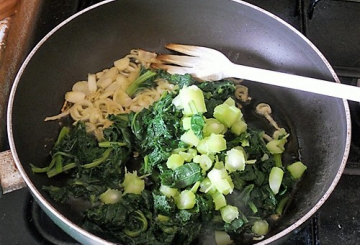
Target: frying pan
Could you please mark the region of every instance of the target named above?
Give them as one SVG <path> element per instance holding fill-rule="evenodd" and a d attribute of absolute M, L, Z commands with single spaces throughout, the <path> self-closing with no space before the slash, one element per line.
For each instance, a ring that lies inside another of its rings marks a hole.
<path fill-rule="evenodd" d="M 42 189 L 43 185 L 60 185 L 64 180 L 60 178 L 48 179 L 45 175 L 33 174 L 29 165 L 47 166 L 50 150 L 63 122 L 44 122 L 44 117 L 58 113 L 62 105 L 65 92 L 70 90 L 73 83 L 79 80 L 86 80 L 88 72 L 95 72 L 112 66 L 112 62 L 124 56 L 133 48 L 140 48 L 151 51 L 165 53 L 164 45 L 168 43 L 178 43 L 210 47 L 220 50 L 236 63 L 339 82 L 332 68 L 316 47 L 296 30 L 277 17 L 261 9 L 242 1 L 220 0 L 141 0 L 120 0 L 118 1 L 106 1 L 88 8 L 65 21 L 48 34 L 32 51 L 20 69 L 11 92 L 8 108 L 8 132 L 10 145 L 16 165 L 35 199 L 50 218 L 66 232 L 80 242 L 86 244 L 113 244 L 83 230 L 77 225 L 81 218 L 82 205 L 76 203 L 61 205 L 52 201 Z M 254 103 L 263 102 L 272 105 L 275 119 L 288 128 L 292 136 L 291 144 L 294 149 L 299 149 L 294 153 L 308 166 L 308 170 L 284 216 L 268 235 L 259 244 L 281 243 L 289 235 L 313 215 L 326 200 L 337 184 L 345 165 L 349 150 L 350 134 L 350 119 L 348 105 L 344 100 L 287 89 L 247 82 Z"/>

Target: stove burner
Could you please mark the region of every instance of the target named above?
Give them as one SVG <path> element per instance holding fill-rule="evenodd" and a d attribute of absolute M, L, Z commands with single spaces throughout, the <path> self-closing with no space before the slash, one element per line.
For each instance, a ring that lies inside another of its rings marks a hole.
<path fill-rule="evenodd" d="M 46 245 L 81 245 L 74 240 L 57 226 L 44 212 L 36 202 L 31 198 L 29 203 L 30 209 L 30 213 L 29 226 L 34 232 L 38 236 L 43 240 L 45 239 L 48 243 L 40 243 Z M 309 221 L 302 225 L 302 227 L 294 231 L 293 235 L 287 240 L 282 245 L 291 245 L 295 244 L 300 245 L 319 245 L 318 232 L 318 218 L 316 214 Z"/>
<path fill-rule="evenodd" d="M 308 12 L 307 10 L 308 18 L 311 19 L 312 19 L 315 8 L 315 6 L 322 0 L 311 0 L 310 4 L 309 5 Z M 353 2 L 360 3 L 360 0 L 334 0 L 332 1 L 336 1 Z"/>
<path fill-rule="evenodd" d="M 355 175 L 360 175 L 360 104 L 357 102 L 349 102 L 349 106 L 350 110 L 352 127 L 352 135 L 350 151 L 347 164 L 345 170 L 344 169 L 344 174 Z"/>
<path fill-rule="evenodd" d="M 307 12 L 309 20 L 310 19 L 312 19 L 316 4 L 322 0 L 312 0 L 310 3 L 309 7 Z"/>
<path fill-rule="evenodd" d="M 68 235 L 63 231 L 47 216 L 36 202 L 32 200 L 30 208 L 30 213 L 31 217 L 30 222 L 34 227 L 36 232 L 44 239 L 49 242 L 48 245 L 81 245 L 75 241 Z"/>
<path fill-rule="evenodd" d="M 30 227 L 35 228 L 35 233 L 47 241 L 46 245 L 81 245 L 75 241 L 68 235 L 63 231 L 47 216 L 36 202 L 32 198 L 30 201 Z M 316 215 L 306 223 L 300 228 L 294 231 L 294 234 L 287 240 L 282 245 L 291 245 L 295 244 L 300 245 L 319 245 L 318 238 L 318 219 Z"/>

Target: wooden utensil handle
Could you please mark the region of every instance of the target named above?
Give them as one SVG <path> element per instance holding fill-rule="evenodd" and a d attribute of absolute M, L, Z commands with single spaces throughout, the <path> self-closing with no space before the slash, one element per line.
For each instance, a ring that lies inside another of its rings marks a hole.
<path fill-rule="evenodd" d="M 26 185 L 17 168 L 13 159 L 12 154 L 10 150 L 7 151 L 1 152 L 0 153 L 0 179 L 2 191 L 3 194 L 25 187 Z"/>
<path fill-rule="evenodd" d="M 12 15 L 15 12 L 17 4 L 19 0 L 0 0 L 0 20 L 1 20 L 7 17 Z"/>

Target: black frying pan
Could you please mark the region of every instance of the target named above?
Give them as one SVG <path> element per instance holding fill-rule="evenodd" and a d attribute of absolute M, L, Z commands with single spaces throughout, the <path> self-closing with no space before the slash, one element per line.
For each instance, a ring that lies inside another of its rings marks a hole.
<path fill-rule="evenodd" d="M 130 49 L 139 48 L 156 52 L 166 52 L 163 47 L 168 43 L 180 43 L 211 47 L 220 50 L 236 63 L 339 82 L 334 71 L 316 48 L 302 35 L 278 18 L 245 2 L 225 0 L 120 0 L 118 1 L 106 1 L 82 12 L 64 22 L 42 40 L 31 53 L 20 70 L 16 79 L 11 93 L 8 111 L 8 134 L 12 152 L 17 165 L 29 188 L 37 201 L 47 214 L 64 230 L 80 242 L 87 244 L 112 244 L 83 230 L 76 225 L 80 219 L 81 205 L 61 205 L 54 203 L 42 189 L 42 185 L 61 184 L 62 178 L 49 179 L 44 175 L 36 175 L 31 172 L 30 163 L 40 166 L 47 166 L 48 155 L 60 128 L 59 122 L 44 122 L 44 117 L 58 113 L 63 102 L 64 93 L 69 90 L 74 82 L 85 79 L 89 72 L 95 72 L 111 66 L 113 61 L 126 55 Z M 290 128 L 295 144 L 300 149 L 298 153 L 309 168 L 303 181 L 286 214 L 261 244 L 279 242 L 313 215 L 329 196 L 340 178 L 348 155 L 350 138 L 350 119 L 347 103 L 342 100 L 314 94 L 252 83 L 247 83 L 254 101 L 271 103 L 276 120 Z"/>

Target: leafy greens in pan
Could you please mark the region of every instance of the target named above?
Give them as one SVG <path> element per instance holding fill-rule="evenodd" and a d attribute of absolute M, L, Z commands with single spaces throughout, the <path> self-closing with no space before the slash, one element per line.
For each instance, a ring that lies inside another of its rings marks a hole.
<path fill-rule="evenodd" d="M 292 163 L 282 163 L 281 157 L 289 134 L 282 128 L 275 129 L 274 137 L 267 136 L 263 130 L 254 128 L 246 123 L 241 110 L 237 105 L 241 102 L 235 97 L 236 87 L 232 80 L 223 80 L 215 82 L 198 82 L 189 75 L 172 75 L 162 70 L 150 70 L 142 67 L 140 75 L 147 74 L 141 83 L 149 87 L 154 86 L 156 79 L 162 79 L 175 86 L 174 91 L 165 91 L 158 100 L 148 107 L 136 112 L 110 114 L 107 118 L 112 124 L 103 129 L 101 140 L 87 132 L 85 122 L 79 121 L 70 127 L 63 127 L 50 154 L 52 160 L 46 168 L 33 167 L 33 171 L 37 173 L 44 172 L 51 178 L 61 174 L 67 174 L 67 182 L 62 186 L 44 186 L 44 188 L 55 201 L 62 202 L 78 198 L 88 201 L 90 207 L 85 211 L 82 226 L 87 230 L 110 241 L 128 244 L 203 244 L 210 237 L 215 237 L 217 244 L 244 243 L 250 242 L 254 239 L 260 239 L 267 234 L 271 226 L 283 213 L 296 185 L 306 168 L 300 161 Z"/>

